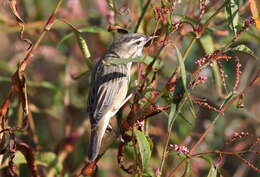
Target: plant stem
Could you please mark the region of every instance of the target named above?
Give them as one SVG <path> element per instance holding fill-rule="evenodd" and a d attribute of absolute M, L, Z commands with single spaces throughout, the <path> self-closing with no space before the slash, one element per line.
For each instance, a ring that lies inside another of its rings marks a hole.
<path fill-rule="evenodd" d="M 218 14 L 222 9 L 223 8 L 224 8 L 228 1 L 225 1 L 215 12 L 212 16 L 211 15 L 207 21 L 206 21 L 204 25 L 205 25 L 206 28 L 213 19 L 217 14 L 218 16 Z"/>
<path fill-rule="evenodd" d="M 160 172 L 162 172 L 166 157 L 167 153 L 167 150 L 171 134 L 172 128 L 172 127 L 168 130 L 166 142 L 164 146 L 163 154 L 162 155 L 162 159 L 160 165 L 160 169 L 159 167 Z M 193 37 L 186 49 L 183 56 L 183 60 L 185 61 L 192 47 L 195 43 L 196 39 L 196 37 Z M 180 111 L 182 107 L 186 101 L 187 100 L 186 97 L 182 99 L 185 99 L 183 104 L 182 105 L 181 107 L 180 105 L 178 111 L 176 111 L 176 113 L 174 114 L 176 114 Z M 177 75 L 180 71 L 180 66 L 178 66 L 178 68 L 176 69 L 176 73 Z M 188 95 L 186 94 L 185 94 L 186 96 Z"/>
<path fill-rule="evenodd" d="M 162 172 L 163 168 L 166 158 L 168 145 L 169 144 L 170 136 L 171 131 L 168 131 L 167 136 L 166 142 L 163 150 L 162 158 L 159 169 L 161 173 L 162 176 Z"/>
<path fill-rule="evenodd" d="M 171 174 L 167 177 L 174 177 L 175 172 L 181 167 L 186 160 L 186 158 L 184 159 L 180 162 L 179 163 L 170 173 Z"/>
<path fill-rule="evenodd" d="M 27 54 L 26 56 L 20 64 L 18 70 L 20 71 L 18 72 L 24 71 L 27 65 L 29 59 L 32 58 L 33 54 L 39 46 L 39 45 L 45 36 L 46 34 L 51 28 L 54 23 L 58 10 L 60 7 L 63 1 L 64 0 L 58 0 L 58 1 L 53 12 L 46 23 L 43 30 L 42 31 L 40 35 L 35 43 Z"/>
<path fill-rule="evenodd" d="M 193 37 L 188 46 L 184 52 L 183 56 L 183 60 L 185 61 L 192 47 L 196 41 L 196 37 L 197 36 Z M 221 9 L 225 7 L 226 3 L 225 1 L 216 11 L 205 23 L 204 25 L 205 29 L 213 19 L 221 10 Z M 174 175 L 178 168 L 182 166 L 182 165 L 185 160 L 185 159 L 181 161 L 177 166 L 178 167 L 175 167 L 171 173 L 170 171 L 170 177 L 174 176 Z M 180 71 L 180 68 L 178 65 L 178 68 L 176 69 L 176 73 L 177 75 Z M 171 131 L 172 127 L 171 128 L 169 131 L 168 136 L 170 136 Z M 169 142 L 166 142 L 166 144 L 168 147 Z M 161 171 L 163 168 L 163 164 L 161 166 Z M 165 160 L 163 158 L 162 161 L 164 163 Z M 167 140 L 169 141 L 169 139 L 167 136 Z M 162 159 L 163 157 L 166 158 L 163 154 Z M 164 149 L 166 148 L 167 150 L 167 147 L 163 147 L 165 148 Z M 184 99 L 188 100 L 185 98 L 184 98 Z M 186 95 L 187 97 L 187 94 Z"/>
<path fill-rule="evenodd" d="M 151 0 L 148 0 L 144 7 L 143 8 L 141 15 L 138 20 L 136 27 L 134 31 L 136 33 L 137 32 L 143 18 L 151 2 Z"/>
<path fill-rule="evenodd" d="M 185 51 L 184 50 L 183 58 L 184 62 L 186 60 L 189 53 L 191 49 L 195 43 L 197 39 L 196 37 L 193 37 Z"/>
<path fill-rule="evenodd" d="M 253 80 L 252 80 L 248 87 L 244 88 L 241 92 L 234 97 L 224 105 L 222 106 L 221 111 L 222 112 L 223 112 L 232 105 L 232 103 L 236 100 L 242 95 L 257 82 L 260 80 L 260 77 L 257 77 Z M 190 151 L 190 154 L 196 150 L 199 145 L 203 142 L 205 138 L 211 130 L 215 124 L 218 119 L 219 119 L 222 114 L 218 113 L 218 114 L 214 119 L 211 124 L 210 124 L 206 130 L 202 135 L 200 138 L 195 144 Z"/>

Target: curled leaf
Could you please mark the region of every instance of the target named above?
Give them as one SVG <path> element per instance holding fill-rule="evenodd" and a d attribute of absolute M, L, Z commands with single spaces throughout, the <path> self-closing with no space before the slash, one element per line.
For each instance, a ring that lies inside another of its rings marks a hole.
<path fill-rule="evenodd" d="M 250 48 L 243 44 L 239 45 L 231 49 L 233 51 L 237 51 L 245 53 L 250 55 L 254 57 L 254 58 L 258 58 L 257 57 L 255 54 Z"/>
<path fill-rule="evenodd" d="M 21 143 L 17 144 L 17 151 L 18 149 L 22 153 L 26 160 L 32 176 L 35 177 L 39 177 L 38 173 L 37 175 L 37 171 L 36 162 L 34 156 L 34 152 L 32 148 L 26 144 L 24 143 Z"/>
<path fill-rule="evenodd" d="M 81 32 L 76 29 L 73 25 L 63 20 L 63 22 L 67 24 L 73 31 L 76 37 L 78 44 L 83 55 L 86 60 L 85 59 L 87 66 L 88 64 L 89 69 L 90 68 L 94 67 L 91 65 L 93 65 L 89 58 L 91 57 L 88 47 L 88 46 L 85 40 L 82 36 Z"/>
<path fill-rule="evenodd" d="M 239 21 L 239 0 L 225 0 L 228 1 L 226 4 L 227 19 L 229 23 L 230 28 L 231 28 L 235 35 L 237 35 L 238 30 L 237 29 Z"/>

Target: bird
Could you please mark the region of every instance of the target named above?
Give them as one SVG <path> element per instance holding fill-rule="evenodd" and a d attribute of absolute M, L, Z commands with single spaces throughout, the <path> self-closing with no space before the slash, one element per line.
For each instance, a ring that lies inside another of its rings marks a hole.
<path fill-rule="evenodd" d="M 90 162 L 94 161 L 97 157 L 99 153 L 103 137 L 107 128 L 109 125 L 109 121 L 127 101 L 131 98 L 131 94 L 127 96 L 129 81 L 130 83 L 130 74 L 132 62 L 114 65 L 113 64 L 109 65 L 105 64 L 115 59 L 125 60 L 124 59 L 134 58 L 138 57 L 142 55 L 142 51 L 145 45 L 150 41 L 157 36 L 147 36 L 143 34 L 139 33 L 129 33 L 125 34 L 122 34 L 114 40 L 110 46 L 105 52 L 101 58 L 97 61 L 94 67 L 91 75 L 91 79 L 89 92 L 88 96 L 87 111 L 90 121 L 91 127 L 90 137 L 90 141 L 88 151 L 87 160 Z"/>

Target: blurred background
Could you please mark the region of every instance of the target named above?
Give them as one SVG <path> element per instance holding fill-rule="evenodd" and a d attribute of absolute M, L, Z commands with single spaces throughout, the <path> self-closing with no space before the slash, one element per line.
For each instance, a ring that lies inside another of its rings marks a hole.
<path fill-rule="evenodd" d="M 56 21 L 51 30 L 47 34 L 27 66 L 26 71 L 27 89 L 30 114 L 28 132 L 15 132 L 16 141 L 26 143 L 36 151 L 35 157 L 39 166 L 39 173 L 43 176 L 71 176 L 79 172 L 83 165 L 87 152 L 89 132 L 89 125 L 86 116 L 86 108 L 90 71 L 74 36 L 70 27 L 61 21 Z M 194 30 L 190 25 L 184 24 L 177 30 L 171 33 L 165 43 L 164 38 L 166 31 L 177 22 L 183 19 L 192 24 L 203 23 L 216 12 L 223 2 L 218 0 L 209 1 L 198 1 L 180 0 L 176 1 L 158 0 L 151 0 L 148 7 L 145 11 L 146 0 L 135 0 L 131 1 L 123 0 L 65 0 L 59 10 L 59 19 L 63 19 L 81 30 L 90 52 L 92 61 L 96 61 L 106 49 L 117 34 L 107 30 L 109 26 L 118 26 L 133 33 L 141 14 L 146 11 L 137 31 L 148 35 L 156 34 L 160 37 L 144 51 L 144 55 L 148 56 L 141 66 L 146 67 L 157 53 L 162 44 L 166 45 L 160 53 L 155 64 L 157 76 L 151 87 L 160 92 L 164 89 L 165 85 L 177 67 L 178 63 L 174 46 L 183 54 L 193 38 Z M 253 136 L 260 136 L 260 87 L 259 82 L 246 92 L 240 100 L 244 106 L 237 108 L 237 101 L 223 114 L 205 140 L 198 148 L 198 152 L 205 152 L 217 150 L 230 151 L 236 151 L 249 147 L 252 142 L 250 138 L 241 139 L 230 145 L 224 144 L 232 137 L 235 132 L 248 132 Z M 16 70 L 18 63 L 26 56 L 28 44 L 23 41 L 19 40 L 20 29 L 11 11 L 7 0 L 0 0 L 0 37 L 1 41 L 0 54 L 0 103 L 2 104 L 10 88 L 11 77 Z M 225 8 L 222 8 L 218 14 L 214 17 L 206 30 L 200 38 L 196 40 L 191 49 L 187 54 L 185 65 L 188 77 L 199 67 L 195 63 L 198 59 L 210 53 L 227 45 L 234 36 L 234 31 L 230 27 Z M 196 119 L 192 114 L 187 103 L 174 123 L 169 143 L 185 145 L 189 148 L 195 143 L 216 115 L 215 111 L 195 104 Z M 254 57 L 245 52 L 236 52 L 232 55 L 238 56 L 241 64 L 240 82 L 235 92 L 240 92 L 254 79 L 259 68 L 260 44 L 260 33 L 253 24 L 249 29 L 242 33 L 235 42 L 231 43 L 232 48 L 243 44 L 252 50 Z M 191 90 L 191 95 L 197 98 L 206 99 L 209 104 L 217 108 L 221 105 L 226 96 L 218 92 L 228 93 L 235 86 L 237 60 L 221 60 L 225 76 L 227 90 L 219 91 L 211 67 L 204 68 L 200 73 L 208 79 Z M 18 11 L 25 24 L 24 36 L 34 43 L 38 37 L 46 21 L 54 9 L 56 2 L 52 0 L 18 0 L 17 5 Z M 149 118 L 146 124 L 146 132 L 153 144 L 151 159 L 147 171 L 147 176 L 155 176 L 161 162 L 163 149 L 166 141 L 169 109 L 161 113 Z M 214 154 L 209 156 L 214 161 L 221 176 L 230 177 L 253 177 L 260 176 L 257 172 L 233 156 L 223 156 L 222 161 Z M 118 141 L 117 139 L 98 163 L 98 176 L 133 176 L 120 169 L 116 159 L 117 153 Z M 8 126 L 13 127 L 22 127 L 22 110 L 18 97 L 14 97 L 8 113 Z M 207 161 L 200 158 L 192 158 L 191 163 L 192 176 L 197 177 L 207 176 L 210 166 Z M 240 0 L 238 25 L 243 27 L 243 21 L 252 16 L 249 1 Z M 17 152 L 14 160 L 19 176 L 24 177 L 30 174 L 24 158 L 21 153 Z M 169 153 L 162 172 L 165 177 L 178 163 L 182 159 L 175 153 Z M 139 64 L 135 63 L 132 69 L 130 92 L 134 92 L 137 84 Z M 244 153 L 243 157 L 260 169 L 260 162 L 259 153 Z M 7 176 L 8 157 L 1 154 L 0 176 Z M 130 109 L 130 103 L 118 115 L 119 119 L 126 117 Z M 166 98 L 159 98 L 155 104 L 161 106 L 169 104 Z M 206 3 L 205 14 L 202 13 L 200 3 Z M 180 169 L 174 176 L 182 176 L 184 169 Z M 117 127 L 117 122 L 114 117 L 111 124 Z M 259 143 L 252 148 L 259 151 Z"/>

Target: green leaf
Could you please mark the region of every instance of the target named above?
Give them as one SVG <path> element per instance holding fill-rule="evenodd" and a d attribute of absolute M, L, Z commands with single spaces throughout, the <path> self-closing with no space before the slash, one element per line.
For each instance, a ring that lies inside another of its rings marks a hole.
<path fill-rule="evenodd" d="M 208 155 L 203 155 L 198 157 L 200 158 L 207 161 L 210 165 L 214 162 L 213 161 L 212 158 Z"/>
<path fill-rule="evenodd" d="M 27 162 L 23 154 L 19 151 L 18 150 L 15 154 L 14 163 L 17 164 L 26 164 Z"/>
<path fill-rule="evenodd" d="M 157 71 L 163 67 L 163 61 L 157 58 L 153 64 L 153 66 L 152 67 L 154 71 Z M 154 57 L 149 56 L 145 56 L 143 60 L 144 63 L 148 65 L 152 63 L 154 61 Z"/>
<path fill-rule="evenodd" d="M 205 52 L 206 53 L 208 54 L 213 52 L 214 50 L 214 43 L 211 35 L 203 35 L 203 36 L 199 38 L 201 39 L 199 39 L 202 46 Z"/>
<path fill-rule="evenodd" d="M 207 176 L 208 177 L 216 177 L 217 175 L 217 171 L 214 165 L 215 164 L 211 164 L 211 167 L 209 172 Z"/>
<path fill-rule="evenodd" d="M 181 176 L 186 177 L 191 177 L 192 176 L 191 173 L 192 175 L 191 164 L 190 159 L 188 159 L 184 162 L 186 162 L 185 165 L 185 170 L 183 175 Z"/>
<path fill-rule="evenodd" d="M 136 153 L 134 147 L 132 146 L 127 145 L 126 147 L 125 145 L 125 153 L 129 159 L 130 158 L 131 160 L 135 160 L 136 158 Z"/>
<path fill-rule="evenodd" d="M 180 52 L 176 46 L 175 47 L 177 53 L 177 57 L 180 68 L 182 79 L 183 84 L 184 88 L 188 88 L 185 86 L 187 86 L 186 81 L 187 83 L 186 71 L 183 58 Z"/>
<path fill-rule="evenodd" d="M 226 13 L 227 19 L 229 23 L 229 26 L 236 36 L 237 34 L 237 29 L 239 22 L 239 0 L 225 0 L 227 1 L 226 6 Z"/>
<path fill-rule="evenodd" d="M 212 158 L 208 155 L 204 155 L 202 156 L 198 156 L 201 158 L 207 161 L 210 165 L 210 169 L 208 174 L 207 177 L 216 177 L 217 175 L 217 171 L 213 162 Z"/>
<path fill-rule="evenodd" d="M 153 177 L 153 175 L 149 173 L 144 173 L 140 176 L 145 177 Z"/>
<path fill-rule="evenodd" d="M 257 57 L 254 53 L 250 48 L 243 44 L 242 44 L 240 45 L 239 45 L 231 49 L 231 50 L 236 51 L 243 52 L 252 56 L 255 58 L 257 58 Z"/>
<path fill-rule="evenodd" d="M 172 103 L 175 103 L 177 106 L 178 108 L 178 106 L 183 98 L 184 98 L 185 90 L 185 89 L 182 82 L 181 78 L 177 78 L 176 83 L 176 85 L 175 89 L 172 94 L 173 94 L 172 97 Z"/>
<path fill-rule="evenodd" d="M 90 68 L 94 67 L 91 65 L 93 65 L 89 58 L 91 57 L 88 47 L 86 42 L 82 36 L 80 31 L 79 31 L 71 24 L 65 21 L 62 21 L 65 23 L 72 29 L 74 34 L 75 34 L 77 41 L 77 42 L 84 57 L 87 65 L 88 65 L 89 69 Z"/>
<path fill-rule="evenodd" d="M 215 60 L 212 64 L 211 68 L 214 80 L 216 87 L 219 91 L 222 89 L 222 82 L 218 67 L 216 62 Z"/>
<path fill-rule="evenodd" d="M 184 112 L 178 112 L 178 116 L 183 120 L 191 127 L 192 127 L 192 123 L 188 120 L 186 119 L 183 113 Z"/>
<path fill-rule="evenodd" d="M 191 114 L 192 112 L 193 117 L 196 117 L 194 106 L 191 100 L 189 90 L 188 92 L 187 85 L 187 76 L 185 67 L 183 58 L 180 52 L 176 46 L 175 46 L 177 54 L 177 57 L 181 73 L 182 80 L 185 91 L 188 98 L 188 100 L 190 104 L 191 107 L 190 108 Z"/>
<path fill-rule="evenodd" d="M 173 103 L 171 105 L 170 113 L 168 117 L 169 117 L 168 120 L 168 131 L 170 131 L 173 125 L 174 121 L 175 121 L 177 116 L 176 111 L 176 105 L 177 104 Z"/>
<path fill-rule="evenodd" d="M 82 33 L 87 32 L 92 33 L 96 33 L 107 32 L 107 31 L 106 29 L 95 26 L 89 26 L 91 27 L 86 27 L 78 29 L 79 32 Z M 69 39 L 69 38 L 73 36 L 73 32 L 72 32 L 68 34 L 63 37 L 58 44 L 57 47 L 60 47 L 62 43 Z"/>
<path fill-rule="evenodd" d="M 137 140 L 139 152 L 141 157 L 142 165 L 143 172 L 147 167 L 151 157 L 151 153 L 150 144 L 143 132 L 139 131 L 140 130 L 135 130 L 135 135 Z"/>
<path fill-rule="evenodd" d="M 87 59 L 91 57 L 88 47 L 86 42 L 79 31 L 75 30 L 74 33 L 76 37 L 80 48 L 85 58 Z"/>
<path fill-rule="evenodd" d="M 62 163 L 58 161 L 56 154 L 52 152 L 38 152 L 40 153 L 36 153 L 35 156 L 36 162 L 39 164 L 44 165 L 50 168 L 54 168 L 57 174 L 60 174 L 62 170 Z"/>
<path fill-rule="evenodd" d="M 235 96 L 238 95 L 236 93 L 232 92 L 231 94 L 226 97 L 222 104 L 221 103 L 220 109 L 230 100 Z"/>

